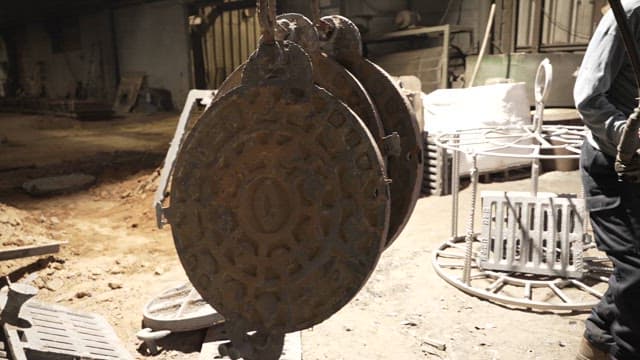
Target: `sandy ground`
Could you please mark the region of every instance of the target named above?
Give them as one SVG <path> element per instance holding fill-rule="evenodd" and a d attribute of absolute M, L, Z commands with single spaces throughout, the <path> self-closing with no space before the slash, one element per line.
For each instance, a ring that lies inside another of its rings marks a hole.
<path fill-rule="evenodd" d="M 449 237 L 451 196 L 421 198 L 410 222 L 400 238 L 385 253 L 367 285 L 353 301 L 327 321 L 304 332 L 302 336 L 304 359 L 393 359 L 570 359 L 575 352 L 583 327 L 584 313 L 549 313 L 514 310 L 469 296 L 450 286 L 437 276 L 431 265 L 432 252 Z M 52 261 L 41 261 L 34 283 L 40 287 L 39 299 L 101 314 L 108 319 L 130 351 L 142 358 L 135 335 L 140 328 L 142 306 L 154 295 L 185 280 L 185 276 L 177 258 L 169 229 L 157 230 L 155 226 L 151 202 L 155 173 L 149 170 L 115 179 L 103 180 L 89 190 L 69 195 L 37 199 L 18 194 L 0 200 L 29 214 L 45 225 L 55 239 L 70 242 Z M 167 349 L 158 359 L 197 359 L 202 332 L 171 337 L 166 343 Z M 574 192 L 579 189 L 577 172 L 561 173 L 544 174 L 541 180 L 541 188 L 552 188 L 559 192 Z M 480 189 L 528 190 L 529 180 L 482 185 Z M 444 352 L 429 346 L 427 339 L 435 339 L 448 345 Z M 470 192 L 467 188 L 461 196 L 462 213 L 467 212 Z M 461 229 L 466 216 L 460 219 Z"/>

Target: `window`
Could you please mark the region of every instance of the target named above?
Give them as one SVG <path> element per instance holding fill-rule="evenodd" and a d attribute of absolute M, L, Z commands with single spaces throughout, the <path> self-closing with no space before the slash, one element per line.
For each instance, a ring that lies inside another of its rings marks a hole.
<path fill-rule="evenodd" d="M 601 9 L 607 0 L 518 0 L 516 8 L 516 51 L 531 51 L 536 52 L 566 50 L 580 50 L 586 47 L 597 24 L 601 17 Z"/>

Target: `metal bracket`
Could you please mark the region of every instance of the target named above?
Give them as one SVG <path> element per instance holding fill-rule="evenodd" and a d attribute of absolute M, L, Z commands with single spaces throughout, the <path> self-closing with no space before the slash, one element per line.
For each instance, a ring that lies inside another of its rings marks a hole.
<path fill-rule="evenodd" d="M 384 155 L 389 156 L 397 157 L 401 155 L 402 149 L 400 136 L 396 131 L 391 134 L 386 136 L 382 140 L 382 146 Z"/>
<path fill-rule="evenodd" d="M 198 104 L 204 105 L 207 110 L 211 105 L 216 92 L 215 90 L 191 90 L 188 95 L 169 149 L 165 158 L 164 165 L 162 169 L 159 186 L 154 197 L 154 206 L 156 214 L 156 219 L 158 228 L 162 229 L 167 222 L 166 218 L 164 215 L 167 208 L 163 208 L 163 203 L 167 196 L 167 190 L 169 182 L 175 166 L 175 160 L 182 144 L 193 108 Z"/>

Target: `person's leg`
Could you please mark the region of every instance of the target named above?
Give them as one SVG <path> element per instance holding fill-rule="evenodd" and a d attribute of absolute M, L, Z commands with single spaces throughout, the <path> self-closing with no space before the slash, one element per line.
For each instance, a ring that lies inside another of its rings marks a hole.
<path fill-rule="evenodd" d="M 613 301 L 613 298 L 610 291 L 611 285 L 610 285 L 600 302 L 593 308 L 590 315 L 585 322 L 585 328 L 584 337 L 595 347 L 607 353 L 611 352 L 612 348 L 615 344 L 615 340 L 610 332 L 610 328 L 615 318 L 616 307 Z M 611 284 L 612 279 L 608 280 Z"/>
<path fill-rule="evenodd" d="M 617 282 L 613 296 L 614 297 L 615 305 L 619 312 L 611 325 L 611 333 L 615 342 L 610 352 L 616 360 L 636 360 L 640 359 L 640 257 L 636 255 L 620 256 L 614 259 L 616 270 L 615 275 Z"/>
<path fill-rule="evenodd" d="M 594 238 L 599 249 L 606 252 L 610 246 L 609 234 L 612 228 L 618 228 L 621 223 L 611 224 L 613 210 L 620 205 L 620 191 L 612 191 L 618 188 L 617 178 L 613 169 L 613 160 L 594 148 L 585 140 L 581 155 L 581 174 L 586 200 L 586 204 L 589 211 Z M 611 351 L 615 341 L 610 331 L 611 325 L 616 317 L 617 311 L 612 291 L 615 287 L 616 280 L 612 275 L 609 280 L 609 287 L 600 301 L 592 310 L 591 314 L 585 323 L 585 331 L 584 336 L 594 347 L 607 353 Z"/>
<path fill-rule="evenodd" d="M 629 185 L 624 192 L 621 204 L 621 216 L 627 216 L 625 221 L 628 231 L 624 235 L 631 246 L 618 253 L 611 253 L 610 256 L 614 264 L 614 270 L 615 285 L 612 292 L 612 296 L 618 313 L 610 327 L 610 331 L 615 341 L 615 345 L 610 352 L 617 360 L 623 360 L 640 359 L 640 185 Z"/>
<path fill-rule="evenodd" d="M 640 185 L 620 183 L 613 168 L 614 159 L 605 155 L 587 144 L 583 148 L 581 163 L 582 177 L 595 240 L 599 249 L 607 253 L 614 265 L 614 272 L 609 282 L 609 288 L 602 300 L 594 309 L 586 324 L 585 338 L 595 346 L 613 355 L 617 360 L 640 359 L 640 294 Z"/>

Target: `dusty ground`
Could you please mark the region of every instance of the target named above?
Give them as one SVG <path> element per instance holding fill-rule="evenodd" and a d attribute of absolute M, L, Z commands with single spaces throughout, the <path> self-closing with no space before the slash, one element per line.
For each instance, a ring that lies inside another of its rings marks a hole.
<path fill-rule="evenodd" d="M 449 237 L 452 199 L 448 196 L 421 198 L 411 220 L 400 238 L 385 253 L 367 285 L 353 301 L 327 321 L 302 333 L 304 360 L 331 359 L 572 359 L 583 330 L 584 313 L 545 313 L 511 309 L 469 296 L 447 284 L 436 275 L 431 264 L 432 252 Z M 87 190 L 73 194 L 44 198 L 32 198 L 17 191 L 3 191 L 0 202 L 17 209 L 30 226 L 38 226 L 48 238 L 69 243 L 54 258 L 30 259 L 3 265 L 3 275 L 24 266 L 30 267 L 14 275 L 25 277 L 27 272 L 37 274 L 34 283 L 40 287 L 39 300 L 99 313 L 106 317 L 129 350 L 141 359 L 135 334 L 140 328 L 142 306 L 154 295 L 186 279 L 174 249 L 170 229 L 156 230 L 151 201 L 157 175 L 153 166 L 140 165 L 145 168 L 125 167 L 118 171 L 98 172 L 98 184 Z M 157 359 L 197 359 L 202 332 L 172 337 L 166 342 L 167 350 Z M 561 192 L 579 192 L 577 172 L 555 173 L 542 175 L 540 188 Z M 529 180 L 482 185 L 481 189 L 529 190 Z M 446 342 L 446 350 L 440 351 L 424 342 L 428 338 Z M 470 192 L 467 188 L 461 197 L 462 213 L 467 212 Z M 459 220 L 463 230 L 466 216 Z M 10 225 L 17 229 L 24 225 Z"/>

